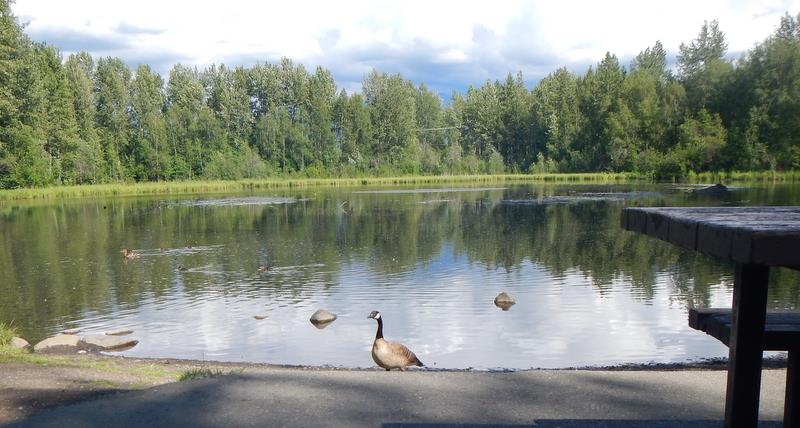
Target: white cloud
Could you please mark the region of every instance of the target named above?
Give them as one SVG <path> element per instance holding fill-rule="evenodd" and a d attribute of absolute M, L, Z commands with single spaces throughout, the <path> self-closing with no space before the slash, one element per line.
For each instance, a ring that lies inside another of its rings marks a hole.
<path fill-rule="evenodd" d="M 87 50 L 96 55 L 114 55 L 130 61 L 161 61 L 154 68 L 165 74 L 173 61 L 202 67 L 218 61 L 233 65 L 250 65 L 257 60 L 274 61 L 285 55 L 312 68 L 319 64 L 332 70 L 342 86 L 352 87 L 373 67 L 389 72 L 401 72 L 412 79 L 425 81 L 442 90 L 480 84 L 487 79 L 503 78 L 506 73 L 521 70 L 533 82 L 564 64 L 580 74 L 609 50 L 625 62 L 659 39 L 672 57 L 677 53 L 679 44 L 695 37 L 704 20 L 718 19 L 727 37 L 730 53 L 742 53 L 774 31 L 784 11 L 795 15 L 800 8 L 799 0 L 731 0 L 652 2 L 629 0 L 606 2 L 563 0 L 557 2 L 515 1 L 497 3 L 412 1 L 400 2 L 351 1 L 325 2 L 298 1 L 273 3 L 230 0 L 225 2 L 144 0 L 136 2 L 92 0 L 65 2 L 54 0 L 27 0 L 13 4 L 14 12 L 30 25 L 25 29 L 35 39 L 58 46 L 67 54 L 76 48 L 75 33 L 87 38 Z M 118 46 L 90 42 L 106 38 L 122 45 Z"/>

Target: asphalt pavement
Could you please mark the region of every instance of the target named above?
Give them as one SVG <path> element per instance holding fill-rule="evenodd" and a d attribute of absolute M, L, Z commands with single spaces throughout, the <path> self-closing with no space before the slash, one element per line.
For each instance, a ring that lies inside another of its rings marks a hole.
<path fill-rule="evenodd" d="M 550 428 L 619 427 L 719 427 L 723 418 L 726 372 L 721 370 L 633 371 L 541 370 L 505 373 L 424 371 L 396 372 L 272 368 L 164 385 L 145 390 L 124 393 L 47 410 L 10 426 L 23 427 L 364 427 L 400 428 L 418 427 L 529 426 Z M 764 426 L 780 426 L 783 410 L 785 370 L 764 370 L 760 416 Z"/>

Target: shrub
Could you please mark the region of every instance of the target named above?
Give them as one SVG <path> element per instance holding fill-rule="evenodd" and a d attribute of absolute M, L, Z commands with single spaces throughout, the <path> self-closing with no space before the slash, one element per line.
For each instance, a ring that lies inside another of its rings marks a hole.
<path fill-rule="evenodd" d="M 11 341 L 13 337 L 17 336 L 17 332 L 10 324 L 0 323 L 0 346 L 4 346 L 8 345 Z"/>

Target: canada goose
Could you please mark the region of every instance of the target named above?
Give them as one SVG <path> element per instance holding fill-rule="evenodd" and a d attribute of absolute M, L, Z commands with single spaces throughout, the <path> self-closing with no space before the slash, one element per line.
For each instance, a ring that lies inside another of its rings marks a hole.
<path fill-rule="evenodd" d="M 121 252 L 126 260 L 135 259 L 139 257 L 138 253 L 134 251 L 129 249 L 126 247 L 121 250 Z"/>
<path fill-rule="evenodd" d="M 258 273 L 265 273 L 269 271 L 270 270 L 269 266 L 263 265 L 257 269 Z"/>
<path fill-rule="evenodd" d="M 395 368 L 405 371 L 405 367 L 413 365 L 420 366 L 424 365 L 417 357 L 416 355 L 405 346 L 399 343 L 386 341 L 383 336 L 383 325 L 381 316 L 378 311 L 372 311 L 367 318 L 371 318 L 376 320 L 378 324 L 377 332 L 372 349 L 372 358 L 378 365 L 388 371 Z"/>

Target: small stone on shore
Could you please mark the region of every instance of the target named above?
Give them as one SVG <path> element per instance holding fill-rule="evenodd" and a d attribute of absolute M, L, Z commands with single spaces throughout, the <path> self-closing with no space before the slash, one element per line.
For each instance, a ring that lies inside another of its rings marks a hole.
<path fill-rule="evenodd" d="M 61 334 L 68 335 L 75 335 L 81 332 L 82 330 L 75 328 L 75 329 L 62 330 Z"/>
<path fill-rule="evenodd" d="M 128 335 L 133 333 L 133 331 L 131 330 L 119 329 L 121 330 L 114 330 L 105 332 L 104 334 L 110 336 L 119 336 Z"/>
<path fill-rule="evenodd" d="M 264 315 L 256 315 L 253 317 L 257 320 L 262 320 L 266 318 L 266 316 Z"/>

